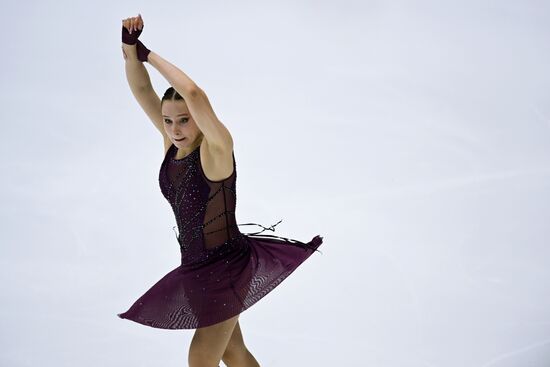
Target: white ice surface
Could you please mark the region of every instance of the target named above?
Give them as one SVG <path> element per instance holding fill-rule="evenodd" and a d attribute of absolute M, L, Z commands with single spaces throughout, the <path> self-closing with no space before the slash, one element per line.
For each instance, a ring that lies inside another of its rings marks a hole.
<path fill-rule="evenodd" d="M 150 328 L 116 317 L 179 261 L 172 211 L 158 189 L 158 169 L 162 159 L 162 137 L 140 109 L 127 86 L 120 42 L 121 19 L 141 13 L 146 23 L 141 39 L 148 47 L 183 70 L 206 91 L 217 114 L 234 136 L 238 175 L 237 221 L 270 224 L 283 219 L 275 234 L 306 240 L 322 234 L 324 245 L 285 282 L 239 318 L 247 346 L 264 367 L 315 366 L 404 367 L 550 367 L 550 3 L 546 1 L 403 1 L 145 2 L 4 1 L 0 14 L 1 56 L 0 207 L 0 367 L 186 366 L 191 330 L 168 331 Z M 146 66 L 156 91 L 161 96 L 169 83 L 150 65 Z"/>

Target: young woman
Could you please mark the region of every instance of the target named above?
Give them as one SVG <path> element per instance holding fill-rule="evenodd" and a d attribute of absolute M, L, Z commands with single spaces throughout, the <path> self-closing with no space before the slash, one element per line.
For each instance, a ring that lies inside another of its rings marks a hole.
<path fill-rule="evenodd" d="M 164 142 L 164 155 L 159 174 L 159 183 L 161 191 L 173 209 L 179 232 L 177 236 L 181 253 L 181 265 L 164 276 L 145 293 L 125 312 L 118 314 L 120 318 L 128 319 L 147 326 L 166 329 L 196 329 L 190 346 L 188 362 L 190 366 L 218 366 L 221 359 L 228 367 L 248 367 L 260 366 L 245 345 L 238 320 L 240 314 L 264 297 L 284 280 L 323 243 L 319 234 L 307 243 L 283 237 L 240 232 L 235 216 L 236 198 L 236 167 L 232 136 L 226 127 L 216 116 L 204 91 L 181 70 L 145 47 L 138 38 L 144 27 L 142 16 L 124 19 L 122 29 L 122 46 L 127 79 L 134 97 L 161 134 Z M 153 89 L 143 62 L 147 62 L 160 72 L 171 86 L 160 99 Z M 240 225 L 261 225 L 253 222 Z"/>

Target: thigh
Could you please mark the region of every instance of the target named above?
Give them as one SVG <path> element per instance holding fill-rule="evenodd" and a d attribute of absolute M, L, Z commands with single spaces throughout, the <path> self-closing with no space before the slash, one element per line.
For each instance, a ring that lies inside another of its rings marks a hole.
<path fill-rule="evenodd" d="M 240 315 L 237 315 L 225 321 L 206 327 L 196 329 L 190 345 L 188 361 L 190 367 L 203 367 L 218 366 L 225 351 L 234 329 Z"/>
<path fill-rule="evenodd" d="M 235 360 L 241 360 L 246 357 L 247 349 L 245 345 L 240 326 L 239 322 L 237 321 L 232 334 L 222 358 L 224 361 Z"/>

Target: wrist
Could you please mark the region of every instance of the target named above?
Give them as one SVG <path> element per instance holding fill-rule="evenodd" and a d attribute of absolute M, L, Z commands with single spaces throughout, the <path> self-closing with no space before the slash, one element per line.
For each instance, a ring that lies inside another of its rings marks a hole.
<path fill-rule="evenodd" d="M 128 62 L 139 61 L 136 47 L 131 45 L 124 45 L 123 43 L 122 50 L 123 56 L 126 62 Z"/>
<path fill-rule="evenodd" d="M 151 51 L 139 40 L 137 40 L 136 46 L 137 58 L 139 61 L 144 62 L 149 62 L 148 57 Z"/>

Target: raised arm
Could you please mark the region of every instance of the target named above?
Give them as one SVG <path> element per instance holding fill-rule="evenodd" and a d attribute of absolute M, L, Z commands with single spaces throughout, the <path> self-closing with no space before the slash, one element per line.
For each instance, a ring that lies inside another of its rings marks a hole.
<path fill-rule="evenodd" d="M 207 141 L 209 146 L 219 151 L 227 152 L 231 152 L 233 148 L 233 141 L 230 133 L 223 123 L 217 117 L 211 105 L 205 92 L 199 87 L 183 71 L 151 50 L 148 57 L 148 62 L 160 72 L 170 84 L 185 100 L 190 113 Z"/>
<path fill-rule="evenodd" d="M 161 101 L 159 97 L 153 89 L 149 75 L 143 63 L 138 59 L 136 45 L 129 45 L 122 42 L 122 49 L 125 62 L 125 69 L 126 77 L 132 93 L 144 111 L 166 140 L 166 134 L 164 130 L 161 108 Z"/>
<path fill-rule="evenodd" d="M 196 125 L 201 131 L 207 143 L 208 149 L 215 154 L 227 155 L 233 151 L 233 142 L 230 134 L 225 126 L 217 117 L 204 91 L 195 84 L 183 71 L 154 52 L 145 47 L 138 38 L 142 31 L 144 24 L 140 14 L 138 17 L 134 17 L 123 20 L 122 35 L 124 57 L 126 61 L 126 75 L 133 94 L 162 134 L 166 145 L 170 139 L 166 136 L 162 115 L 161 100 L 154 92 L 147 71 L 141 62 L 148 62 L 160 72 L 174 89 L 183 97 Z"/>

